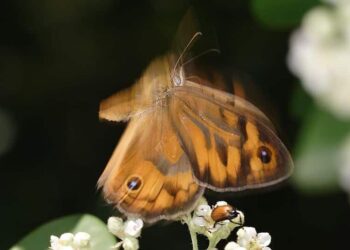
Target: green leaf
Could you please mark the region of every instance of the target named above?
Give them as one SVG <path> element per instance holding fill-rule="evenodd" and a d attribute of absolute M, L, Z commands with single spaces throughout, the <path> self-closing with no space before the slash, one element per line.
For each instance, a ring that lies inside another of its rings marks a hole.
<path fill-rule="evenodd" d="M 75 233 L 80 232 L 88 232 L 91 236 L 91 250 L 106 250 L 112 248 L 110 247 L 116 244 L 115 237 L 111 234 L 109 232 L 105 223 L 93 216 L 88 214 L 79 214 L 77 215 L 72 215 L 60 218 L 47 223 L 41 226 L 33 231 L 28 235 L 21 240 L 14 246 L 9 250 L 47 250 L 50 245 L 50 236 L 53 235 L 59 236 L 64 233 L 67 232 Z"/>
<path fill-rule="evenodd" d="M 329 113 L 317 106 L 313 105 L 309 108 L 308 114 L 305 117 L 296 145 L 295 152 L 295 170 L 293 176 L 294 184 L 302 191 L 309 193 L 325 193 L 334 191 L 339 188 L 338 172 L 339 166 L 339 153 L 345 138 L 350 132 L 350 123 L 339 120 Z"/>
<path fill-rule="evenodd" d="M 309 9 L 318 4 L 319 4 L 319 0 L 251 0 L 251 7 L 253 14 L 258 21 L 267 26 L 271 28 L 284 29 L 293 27 L 298 25 L 303 16 Z"/>

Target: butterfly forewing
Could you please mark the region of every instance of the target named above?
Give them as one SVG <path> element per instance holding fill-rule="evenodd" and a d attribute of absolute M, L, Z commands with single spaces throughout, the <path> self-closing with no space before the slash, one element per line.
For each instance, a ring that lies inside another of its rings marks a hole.
<path fill-rule="evenodd" d="M 173 97 L 169 106 L 173 122 L 184 149 L 190 160 L 194 175 L 201 185 L 205 186 L 218 191 L 233 191 L 270 185 L 288 177 L 292 168 L 292 162 L 288 151 L 274 132 L 270 122 L 265 115 L 251 104 L 230 94 L 188 82 L 183 86 L 175 88 L 172 92 Z"/>
<path fill-rule="evenodd" d="M 138 116 L 151 111 L 157 106 L 157 101 L 161 98 L 165 91 L 172 83 L 170 77 L 174 59 L 174 55 L 172 53 L 171 55 L 160 57 L 151 62 L 151 63 L 132 87 L 128 89 L 120 91 L 104 100 L 100 103 L 99 118 L 110 121 L 127 121 L 134 116 Z"/>
<path fill-rule="evenodd" d="M 103 186 L 103 191 L 106 199 L 117 206 L 120 210 L 129 215 L 141 217 L 148 222 L 153 222 L 163 218 L 167 219 L 174 218 L 186 212 L 193 207 L 196 201 L 203 191 L 203 188 L 198 185 L 193 177 L 190 163 L 187 157 L 179 143 L 178 137 L 174 131 L 166 110 L 158 106 L 152 112 L 132 118 L 124 134 L 99 181 L 99 186 Z"/>

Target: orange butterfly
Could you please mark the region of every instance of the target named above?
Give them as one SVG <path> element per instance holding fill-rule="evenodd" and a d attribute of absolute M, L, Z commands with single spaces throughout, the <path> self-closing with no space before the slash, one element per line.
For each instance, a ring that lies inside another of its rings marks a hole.
<path fill-rule="evenodd" d="M 147 222 L 151 223 L 161 219 L 173 219 L 193 209 L 198 199 L 206 188 L 221 192 L 242 190 L 267 186 L 281 181 L 290 175 L 293 164 L 287 149 L 276 135 L 269 119 L 260 111 L 246 100 L 222 91 L 196 83 L 184 74 L 183 65 L 179 65 L 180 56 L 175 63 L 174 55 L 167 55 L 153 61 L 133 87 L 118 93 L 101 102 L 99 117 L 111 121 L 130 121 L 121 139 L 98 182 L 98 186 L 102 188 L 106 200 L 116 205 L 119 210 L 128 215 L 140 217 Z"/>

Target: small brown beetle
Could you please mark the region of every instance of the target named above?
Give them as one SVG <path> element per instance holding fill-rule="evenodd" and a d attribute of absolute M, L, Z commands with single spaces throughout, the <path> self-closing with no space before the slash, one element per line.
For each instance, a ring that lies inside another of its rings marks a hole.
<path fill-rule="evenodd" d="M 219 205 L 213 208 L 212 212 L 211 213 L 211 217 L 215 222 L 214 227 L 215 229 L 216 224 L 226 220 L 229 220 L 234 223 L 241 225 L 242 223 L 243 222 L 237 223 L 232 220 L 234 219 L 241 214 L 238 213 L 237 210 L 230 205 L 226 204 L 227 205 Z"/>

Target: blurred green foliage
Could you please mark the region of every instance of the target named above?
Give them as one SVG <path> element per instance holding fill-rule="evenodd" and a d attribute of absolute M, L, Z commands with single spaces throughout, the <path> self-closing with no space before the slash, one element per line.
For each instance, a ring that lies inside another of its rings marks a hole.
<path fill-rule="evenodd" d="M 116 244 L 115 238 L 107 229 L 106 224 L 97 218 L 91 215 L 87 214 L 82 214 L 78 215 L 72 215 L 57 219 L 47 223 L 34 230 L 20 241 L 14 246 L 9 250 L 28 250 L 32 249 L 39 250 L 48 250 L 50 236 L 53 235 L 60 237 L 60 235 L 64 233 L 69 232 L 74 234 L 80 232 L 85 232 L 90 234 L 91 238 L 90 242 L 91 250 L 98 250 L 109 249 Z"/>
<path fill-rule="evenodd" d="M 270 28 L 279 29 L 287 29 L 295 26 L 299 24 L 305 12 L 314 6 L 321 2 L 318 0 L 252 0 L 251 3 L 252 7 L 252 11 L 257 20 L 263 24 Z"/>
<path fill-rule="evenodd" d="M 304 108 L 306 113 L 303 118 L 301 128 L 296 143 L 294 153 L 295 169 L 293 179 L 295 184 L 300 190 L 311 193 L 324 193 L 338 190 L 339 186 L 339 170 L 341 146 L 348 135 L 350 135 L 350 122 L 342 121 L 315 104 L 311 102 L 306 105 L 302 102 L 301 104 Z"/>

